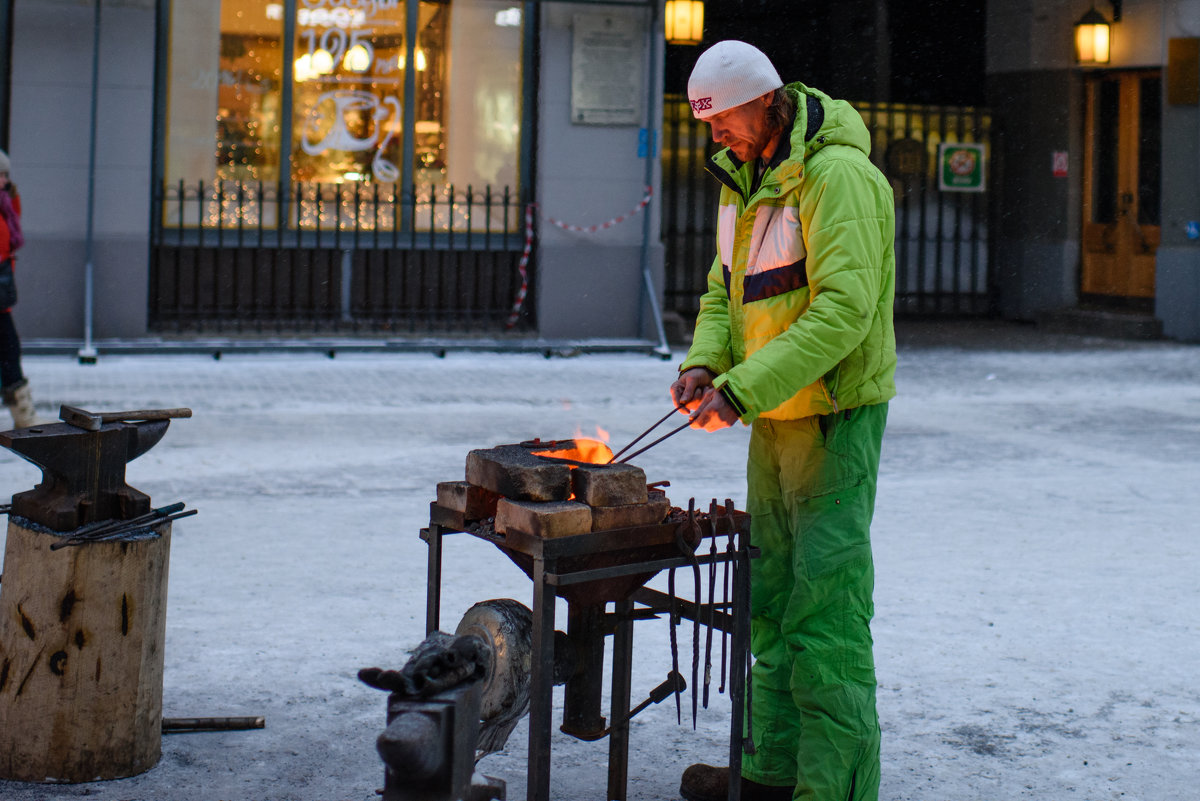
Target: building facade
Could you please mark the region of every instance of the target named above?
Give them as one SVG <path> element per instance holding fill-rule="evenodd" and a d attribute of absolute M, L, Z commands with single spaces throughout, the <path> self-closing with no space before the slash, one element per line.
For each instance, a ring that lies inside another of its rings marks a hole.
<path fill-rule="evenodd" d="M 0 3 L 10 66 L 3 88 L 12 177 L 22 195 L 26 244 L 19 256 L 20 302 L 13 312 L 26 341 L 347 335 L 370 338 L 438 334 L 561 339 L 605 338 L 655 339 L 657 301 L 647 300 L 663 269 L 655 203 L 618 225 L 599 225 L 640 207 L 658 181 L 655 123 L 661 114 L 661 24 L 656 3 L 528 2 L 501 0 L 8 0 Z"/>
<path fill-rule="evenodd" d="M 0 40 L 9 70 L 0 85 L 0 131 L 23 202 L 27 243 L 17 259 L 21 300 L 13 312 L 27 342 L 196 340 L 214 338 L 483 336 L 507 339 L 661 341 L 664 279 L 663 217 L 659 145 L 665 71 L 679 81 L 703 45 L 664 65 L 660 0 L 567 1 L 449 0 L 0 0 Z M 1102 0 L 1096 9 L 1111 22 L 1111 58 L 1103 66 L 1080 66 L 1073 55 L 1073 25 L 1091 6 L 1087 0 L 986 2 L 986 106 L 957 114 L 897 92 L 936 80 L 941 68 L 899 73 L 902 3 L 862 0 L 827 10 L 805 35 L 820 36 L 831 25 L 859 31 L 874 67 L 829 62 L 825 88 L 845 97 L 840 75 L 874 75 L 855 87 L 861 101 L 900 103 L 863 114 L 878 133 L 876 159 L 892 178 L 905 225 L 896 246 L 911 255 L 911 312 L 965 308 L 1034 322 L 1076 310 L 1148 319 L 1168 338 L 1200 342 L 1200 105 L 1197 100 L 1200 0 Z M 937 143 L 984 140 L 984 192 L 936 192 Z M 753 4 L 714 3 L 706 43 L 725 37 Z M 677 294 L 688 296 L 710 260 L 701 236 Z M 939 128 L 949 119 L 968 120 L 951 133 Z"/>
<path fill-rule="evenodd" d="M 1200 3 L 1195 0 L 1131 0 L 1095 3 L 1094 9 L 1110 23 L 1111 52 L 1106 64 L 1081 65 L 1073 48 L 1075 23 L 1093 7 L 1089 0 L 989 0 L 987 24 L 988 101 L 1000 126 L 993 158 L 993 250 L 1001 313 L 1007 318 L 1049 321 L 1057 315 L 1076 313 L 1147 319 L 1168 338 L 1200 342 Z"/>

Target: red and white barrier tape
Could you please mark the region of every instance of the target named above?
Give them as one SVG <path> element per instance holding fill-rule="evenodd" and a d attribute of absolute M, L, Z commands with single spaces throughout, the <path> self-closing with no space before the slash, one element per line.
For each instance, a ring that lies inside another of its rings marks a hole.
<path fill-rule="evenodd" d="M 535 204 L 531 203 L 526 205 L 525 220 L 525 245 L 518 266 L 521 282 L 512 310 L 506 323 L 506 328 L 511 329 L 515 326 L 519 318 L 528 290 L 528 272 L 527 267 L 532 250 L 533 238 L 533 224 Z"/>
<path fill-rule="evenodd" d="M 518 267 L 521 283 L 511 312 L 506 324 L 507 329 L 514 328 L 519 318 L 528 290 L 528 272 L 527 268 L 532 249 L 534 232 L 533 219 L 536 203 L 531 203 L 526 206 L 525 223 L 525 241 L 524 248 Z M 564 230 L 582 233 L 592 233 L 612 227 L 631 218 L 643 210 L 651 200 L 652 188 L 647 185 L 643 198 L 633 209 L 626 213 L 596 225 L 583 227 L 563 222 L 547 215 L 542 216 L 550 223 Z"/>
<path fill-rule="evenodd" d="M 652 188 L 647 186 L 643 197 L 636 207 L 628 212 L 597 225 L 589 226 L 579 226 L 566 223 L 549 216 L 545 216 L 546 221 L 564 230 L 582 233 L 592 233 L 612 227 L 634 216 L 646 207 L 650 201 L 652 193 Z"/>

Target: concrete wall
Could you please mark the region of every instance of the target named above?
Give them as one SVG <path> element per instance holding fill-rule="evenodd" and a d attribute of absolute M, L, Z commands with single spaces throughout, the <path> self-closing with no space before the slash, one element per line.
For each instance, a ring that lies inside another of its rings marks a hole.
<path fill-rule="evenodd" d="M 1200 239 L 1187 239 L 1187 223 L 1200 221 L 1200 105 L 1176 106 L 1164 103 L 1163 122 L 1163 194 L 1162 239 L 1157 255 L 1156 272 L 1156 316 L 1163 321 L 1165 335 L 1176 339 L 1200 342 Z M 1200 37 L 1200 0 L 1175 3 L 1174 12 L 1165 16 L 1165 37 Z"/>
<path fill-rule="evenodd" d="M 94 7 L 69 0 L 15 2 L 10 143 L 12 176 L 22 195 L 25 244 L 18 261 L 20 302 L 13 312 L 22 338 L 82 337 L 83 327 L 85 253 Z M 96 338 L 145 335 L 151 162 L 154 8 L 153 0 L 123 0 L 102 3 L 94 215 L 95 331 Z"/>
<path fill-rule="evenodd" d="M 571 88 L 572 19 L 578 13 L 603 13 L 632 16 L 647 29 L 646 56 L 649 65 L 649 16 L 645 9 L 547 2 L 542 9 L 541 83 L 538 102 L 537 196 L 541 214 L 584 227 L 599 224 L 633 209 L 644 194 L 646 162 L 638 157 L 639 126 L 574 124 L 570 118 Z M 639 215 L 614 227 L 594 233 L 569 233 L 541 220 L 539 230 L 537 306 L 540 333 L 547 338 L 618 337 L 653 337 L 653 319 L 643 296 L 642 262 L 643 216 Z M 660 309 L 663 278 L 663 251 L 659 238 L 659 172 L 656 153 L 654 169 L 654 200 L 644 213 L 650 213 L 650 262 Z M 661 118 L 661 91 L 656 83 L 653 128 Z M 661 46 L 657 47 L 660 62 L 654 66 L 654 75 L 662 76 Z"/>
<path fill-rule="evenodd" d="M 993 167 L 998 173 L 992 187 L 994 274 L 999 285 L 1001 313 L 1010 319 L 1034 319 L 1040 311 L 1073 305 L 1077 299 L 1079 261 L 1081 142 L 1082 115 L 1081 80 L 1071 70 L 991 74 L 988 81 L 989 103 L 998 122 L 993 143 Z M 1065 150 L 1072 155 L 1067 179 L 1052 176 L 1052 152 Z M 1063 98 L 1063 102 L 1046 103 L 1047 97 Z"/>

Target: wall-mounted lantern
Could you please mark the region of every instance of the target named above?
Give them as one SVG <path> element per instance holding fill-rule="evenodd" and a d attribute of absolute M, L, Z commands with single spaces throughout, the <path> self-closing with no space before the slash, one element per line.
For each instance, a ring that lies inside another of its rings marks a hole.
<path fill-rule="evenodd" d="M 699 45 L 703 38 L 704 4 L 702 0 L 666 0 L 664 17 L 665 37 L 668 44 L 681 45 Z"/>
<path fill-rule="evenodd" d="M 1074 25 L 1075 51 L 1076 63 L 1082 66 L 1098 66 L 1108 64 L 1111 56 L 1111 26 L 1108 20 L 1092 6 Z M 1113 12 L 1113 22 L 1119 22 L 1121 17 L 1121 0 L 1112 0 Z"/>

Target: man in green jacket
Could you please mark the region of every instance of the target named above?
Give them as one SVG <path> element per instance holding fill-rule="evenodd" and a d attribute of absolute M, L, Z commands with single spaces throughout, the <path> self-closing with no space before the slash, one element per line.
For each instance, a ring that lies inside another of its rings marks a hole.
<path fill-rule="evenodd" d="M 874 801 L 878 798 L 880 741 L 871 633 L 873 574 L 870 533 L 887 401 L 894 396 L 895 340 L 892 319 L 894 288 L 894 197 L 888 181 L 869 160 L 870 136 L 859 114 L 849 104 L 797 83 L 785 87 L 767 56 L 747 43 L 724 40 L 701 54 L 688 81 L 693 114 L 711 125 L 713 140 L 724 146 L 707 167 L 722 184 L 718 213 L 718 252 L 710 271 L 691 347 L 670 390 L 674 400 L 690 412 L 693 427 L 714 431 L 739 421 L 752 426 L 747 472 L 752 541 L 763 553 L 752 565 L 751 702 L 746 723 L 755 748 L 743 761 L 741 793 L 749 801 Z M 684 772 L 680 793 L 689 801 L 722 801 L 728 792 L 729 769 L 694 764 Z"/>

